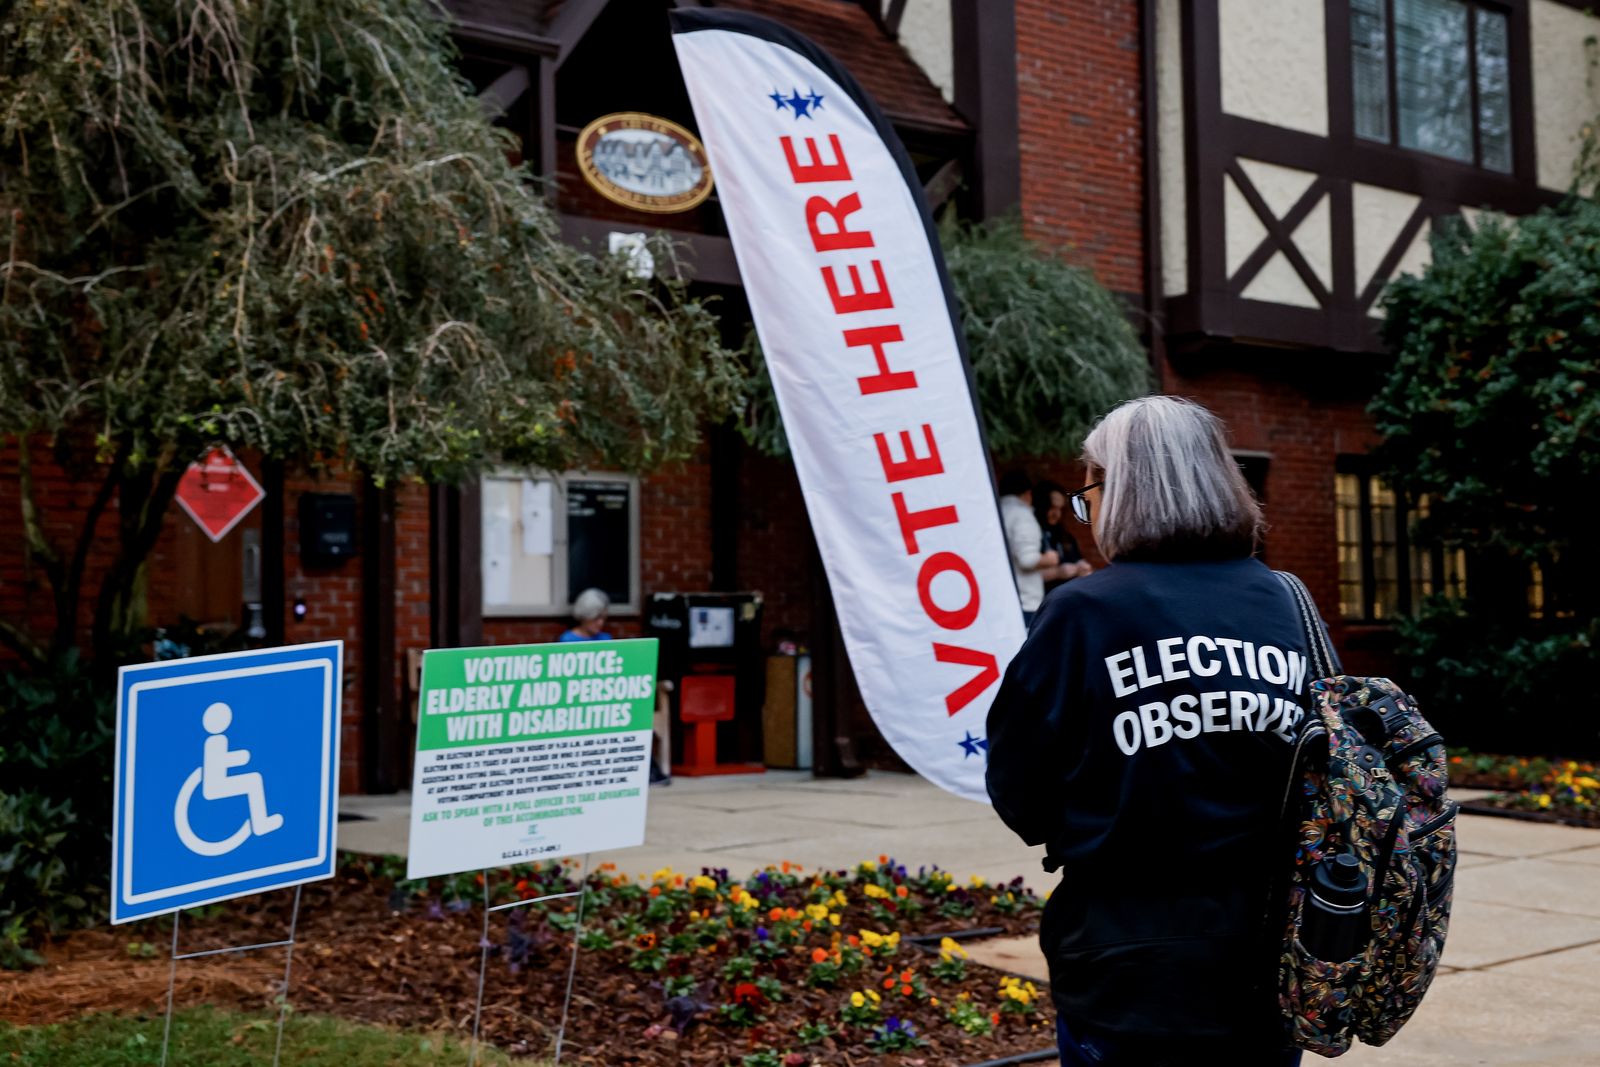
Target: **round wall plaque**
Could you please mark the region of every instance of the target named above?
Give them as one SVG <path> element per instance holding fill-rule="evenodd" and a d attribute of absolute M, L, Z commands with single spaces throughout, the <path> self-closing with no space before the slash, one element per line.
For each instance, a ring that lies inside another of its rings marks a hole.
<path fill-rule="evenodd" d="M 704 147 L 691 132 L 668 120 L 640 113 L 628 112 L 605 115 L 588 124 L 579 135 L 576 152 L 579 169 L 590 185 L 611 201 L 639 211 L 665 213 L 688 211 L 703 202 L 711 192 L 712 178 Z"/>

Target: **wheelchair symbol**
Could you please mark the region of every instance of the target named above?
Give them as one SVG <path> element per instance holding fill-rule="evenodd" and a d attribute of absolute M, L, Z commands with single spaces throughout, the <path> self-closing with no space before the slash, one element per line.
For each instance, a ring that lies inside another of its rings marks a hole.
<path fill-rule="evenodd" d="M 259 836 L 275 831 L 283 825 L 283 815 L 267 813 L 263 777 L 257 772 L 231 774 L 230 770 L 246 765 L 251 758 L 248 749 L 229 749 L 225 732 L 232 723 L 232 711 L 224 702 L 211 704 L 204 712 L 202 722 L 209 735 L 204 743 L 202 765 L 191 772 L 178 792 L 174 807 L 174 825 L 179 838 L 191 852 L 208 857 L 225 855 L 239 847 L 253 834 Z M 195 833 L 190 823 L 189 808 L 197 788 L 206 801 L 245 795 L 249 806 L 249 815 L 233 833 L 220 840 L 208 840 Z"/>

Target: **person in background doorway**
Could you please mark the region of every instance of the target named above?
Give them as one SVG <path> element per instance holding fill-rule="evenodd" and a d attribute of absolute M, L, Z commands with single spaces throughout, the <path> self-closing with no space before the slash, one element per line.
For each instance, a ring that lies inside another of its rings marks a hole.
<path fill-rule="evenodd" d="M 602 590 L 591 588 L 581 592 L 573 603 L 572 614 L 575 625 L 560 636 L 559 640 L 563 642 L 575 641 L 610 640 L 613 636 L 605 630 L 610 606 L 609 598 Z"/>
<path fill-rule="evenodd" d="M 1054 569 L 1041 572 L 1045 586 L 1045 595 L 1074 578 L 1085 576 L 1093 571 L 1093 566 L 1083 559 L 1079 546 L 1064 524 L 1068 497 L 1062 486 L 1047 480 L 1036 484 L 1033 493 L 1033 508 L 1042 532 L 1042 551 L 1054 551 L 1061 561 Z"/>
<path fill-rule="evenodd" d="M 1058 553 L 1041 549 L 1043 535 L 1033 507 L 1032 481 L 1025 471 L 1011 470 L 1002 477 L 999 484 L 1001 516 L 1026 625 L 1030 626 L 1044 596 L 1044 572 L 1056 568 L 1061 562 Z"/>

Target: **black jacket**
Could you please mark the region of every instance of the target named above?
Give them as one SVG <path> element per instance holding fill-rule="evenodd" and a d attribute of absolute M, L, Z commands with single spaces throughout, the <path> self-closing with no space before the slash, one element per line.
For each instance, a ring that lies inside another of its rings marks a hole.
<path fill-rule="evenodd" d="M 1264 1040 L 1274 1032 L 1270 968 L 1261 951 L 1270 872 L 1291 860 L 1277 848 L 1276 822 L 1289 769 L 1292 737 L 1303 715 L 1310 662 L 1292 597 L 1262 562 L 1244 558 L 1187 562 L 1117 562 L 1048 595 L 989 712 L 987 786 L 997 812 L 1027 843 L 1047 845 L 1046 870 L 1061 868 L 1063 877 L 1045 909 L 1041 936 L 1057 1010 L 1079 1027 L 1127 1036 Z"/>

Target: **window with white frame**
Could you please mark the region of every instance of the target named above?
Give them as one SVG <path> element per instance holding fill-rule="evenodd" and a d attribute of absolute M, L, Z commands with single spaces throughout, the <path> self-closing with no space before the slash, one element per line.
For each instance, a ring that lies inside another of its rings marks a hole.
<path fill-rule="evenodd" d="M 1350 26 L 1356 136 L 1508 173 L 1513 168 L 1508 13 L 1494 4 L 1457 0 L 1351 0 Z"/>
<path fill-rule="evenodd" d="M 621 474 L 578 472 L 555 474 L 502 471 L 481 480 L 481 566 L 484 616 L 565 616 L 579 592 L 598 587 L 610 598 L 614 616 L 639 612 L 639 487 L 637 478 Z"/>

